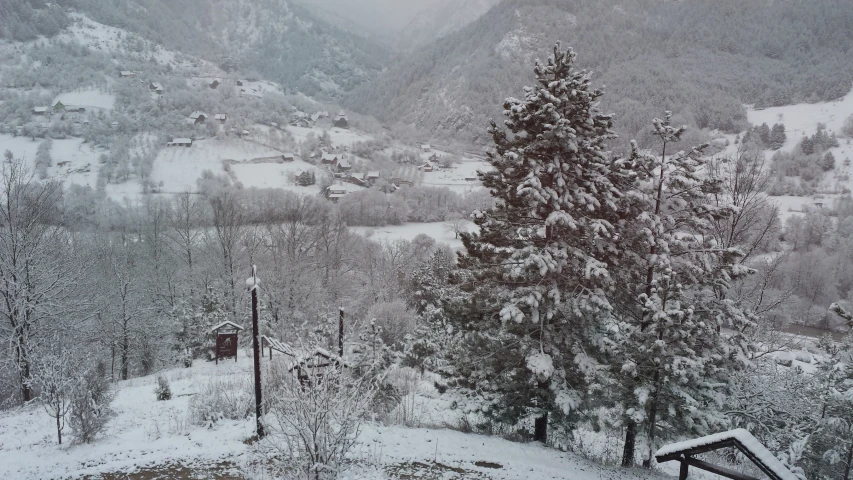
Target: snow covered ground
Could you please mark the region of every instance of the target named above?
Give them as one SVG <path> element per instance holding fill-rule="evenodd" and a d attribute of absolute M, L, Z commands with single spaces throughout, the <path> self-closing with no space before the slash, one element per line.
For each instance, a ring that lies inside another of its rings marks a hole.
<path fill-rule="evenodd" d="M 483 189 L 482 185 L 477 176 L 477 171 L 487 171 L 493 168 L 485 161 L 465 159 L 461 162 L 453 165 L 453 167 L 448 169 L 437 169 L 431 172 L 424 172 L 422 185 L 429 186 L 447 187 L 461 194 L 469 193 L 474 190 Z"/>
<path fill-rule="evenodd" d="M 97 158 L 105 151 L 95 150 L 79 138 L 54 140 L 51 155 L 54 164 L 48 168 L 48 177 L 65 182 L 66 186 L 73 184 L 95 187 L 99 165 Z M 43 140 L 39 139 L 33 141 L 28 137 L 14 137 L 7 135 L 0 135 L 0 153 L 10 150 L 15 157 L 24 159 L 30 168 L 34 169 L 36 152 Z"/>
<path fill-rule="evenodd" d="M 191 425 L 189 411 L 192 400 L 211 382 L 239 391 L 251 385 L 250 356 L 241 348 L 237 362 L 222 361 L 218 364 L 197 361 L 191 369 L 175 369 L 164 373 L 170 380 L 173 399 L 155 402 L 156 375 L 118 382 L 116 399 L 113 405 L 116 415 L 101 438 L 91 445 L 75 445 L 67 437 L 62 446 L 56 445 L 54 421 L 37 404 L 0 413 L 0 478 L 29 478 L 48 479 L 155 471 L 169 465 L 220 474 L 230 472 L 230 478 L 271 478 L 242 472 L 256 468 L 248 465 L 258 457 L 246 440 L 253 436 L 254 419 L 220 421 L 211 428 Z M 488 437 L 439 428 L 418 428 L 368 423 L 350 457 L 358 463 L 343 478 L 354 479 L 414 478 L 435 479 L 521 479 L 631 480 L 668 478 L 658 473 L 601 466 L 583 458 L 539 445 L 514 443 L 497 437 Z M 445 402 L 412 394 L 424 404 L 450 410 Z"/>
<path fill-rule="evenodd" d="M 461 239 L 457 239 L 452 227 L 452 222 L 434 222 L 430 223 L 406 223 L 402 225 L 387 226 L 381 227 L 351 227 L 352 230 L 372 240 L 376 241 L 413 240 L 417 235 L 424 234 L 430 236 L 440 243 L 444 243 L 455 249 L 459 249 L 463 247 Z M 464 227 L 466 231 L 473 231 L 475 227 L 473 223 L 466 221 Z"/>
<path fill-rule="evenodd" d="M 354 143 L 368 141 L 374 139 L 371 136 L 348 129 L 344 129 L 336 127 L 333 127 L 327 130 L 333 146 L 350 146 Z M 291 126 L 287 126 L 284 128 L 292 134 L 297 142 L 301 142 L 305 140 L 309 134 L 313 133 L 316 137 L 323 133 L 324 129 L 320 128 L 315 128 Z"/>
<path fill-rule="evenodd" d="M 180 193 L 187 190 L 195 191 L 197 187 L 196 181 L 206 169 L 218 174 L 223 173 L 223 160 L 246 161 L 259 158 L 281 155 L 278 151 L 239 139 L 231 138 L 212 138 L 204 140 L 195 141 L 191 147 L 166 147 L 160 151 L 154 163 L 152 178 L 156 186 L 162 184 L 161 193 Z M 239 179 L 250 184 L 255 181 L 252 176 L 252 172 L 243 172 L 243 177 Z M 255 172 L 261 175 L 269 172 Z"/>
<path fill-rule="evenodd" d="M 246 188 L 278 188 L 293 191 L 300 194 L 309 195 L 315 195 L 319 193 L 319 187 L 315 185 L 306 187 L 295 184 L 295 176 L 302 171 L 315 171 L 319 177 L 319 169 L 315 166 L 300 160 L 281 164 L 277 163 L 235 164 L 230 167 L 236 176 L 238 181 Z"/>
<path fill-rule="evenodd" d="M 112 110 L 115 103 L 115 96 L 111 94 L 105 93 L 95 89 L 88 89 L 71 92 L 63 93 L 54 98 L 52 105 L 60 101 L 65 105 L 79 106 L 91 108 L 93 107 L 108 110 Z"/>
<path fill-rule="evenodd" d="M 770 126 L 776 123 L 784 123 L 786 130 L 787 140 L 782 148 L 783 151 L 791 151 L 804 135 L 810 136 L 816 132 L 818 123 L 825 124 L 828 132 L 840 133 L 845 120 L 853 113 L 853 91 L 837 101 L 811 104 L 798 104 L 786 106 L 769 108 L 761 110 L 748 109 L 747 115 L 748 121 L 754 125 L 760 125 L 765 122 Z"/>

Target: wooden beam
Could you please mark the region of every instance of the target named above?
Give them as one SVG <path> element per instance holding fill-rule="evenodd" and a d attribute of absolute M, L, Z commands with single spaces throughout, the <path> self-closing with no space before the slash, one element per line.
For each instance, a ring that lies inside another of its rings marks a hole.
<path fill-rule="evenodd" d="M 688 465 L 734 480 L 759 480 L 758 478 L 741 473 L 727 468 L 710 464 L 701 460 L 690 457 L 686 457 L 686 462 Z"/>

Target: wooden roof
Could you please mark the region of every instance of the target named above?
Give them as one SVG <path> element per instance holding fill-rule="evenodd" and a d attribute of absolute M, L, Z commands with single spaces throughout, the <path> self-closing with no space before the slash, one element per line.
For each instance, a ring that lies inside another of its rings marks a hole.
<path fill-rule="evenodd" d="M 765 447 L 745 429 L 733 430 L 664 446 L 656 452 L 655 456 L 658 463 L 662 463 L 670 461 L 682 461 L 682 470 L 686 478 L 686 466 L 693 466 L 735 480 L 759 480 L 754 477 L 723 467 L 710 464 L 694 457 L 701 454 L 725 448 L 733 447 L 737 449 L 762 471 L 771 480 L 797 480 L 796 476 L 792 473 Z"/>

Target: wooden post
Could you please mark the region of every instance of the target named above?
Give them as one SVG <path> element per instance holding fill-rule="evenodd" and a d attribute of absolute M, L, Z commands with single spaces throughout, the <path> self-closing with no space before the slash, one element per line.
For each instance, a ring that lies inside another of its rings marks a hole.
<path fill-rule="evenodd" d="M 686 457 L 683 457 L 680 463 L 681 463 L 680 467 L 679 480 L 687 480 L 688 476 L 689 464 Z"/>
<path fill-rule="evenodd" d="M 339 355 L 342 359 L 344 355 L 344 308 L 340 306 L 339 313 Z"/>
<path fill-rule="evenodd" d="M 251 292 L 252 321 L 253 335 L 254 378 L 255 384 L 256 427 L 258 438 L 263 438 L 265 434 L 263 427 L 261 418 L 262 414 L 262 394 L 261 387 L 259 330 L 258 321 L 258 301 L 256 271 L 256 267 L 252 266 L 252 281 L 250 286 Z"/>

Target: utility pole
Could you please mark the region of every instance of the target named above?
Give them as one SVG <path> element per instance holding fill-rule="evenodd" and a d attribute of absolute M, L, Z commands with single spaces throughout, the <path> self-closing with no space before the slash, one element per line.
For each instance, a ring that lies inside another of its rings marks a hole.
<path fill-rule="evenodd" d="M 251 294 L 253 341 L 254 373 L 256 413 L 256 426 L 258 438 L 263 438 L 265 434 L 262 423 L 262 393 L 261 388 L 259 328 L 258 321 L 258 288 L 259 282 L 256 276 L 256 266 L 252 265 L 252 275 L 246 282 Z"/>

